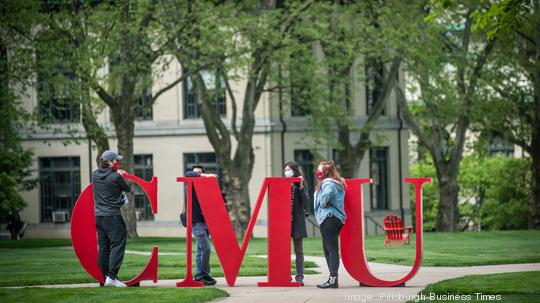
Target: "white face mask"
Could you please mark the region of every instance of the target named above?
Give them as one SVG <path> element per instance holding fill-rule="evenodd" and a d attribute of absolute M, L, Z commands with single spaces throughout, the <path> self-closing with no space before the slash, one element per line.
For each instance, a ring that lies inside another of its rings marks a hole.
<path fill-rule="evenodd" d="M 290 178 L 294 176 L 294 172 L 290 170 L 288 170 L 284 172 L 284 176 L 288 178 Z"/>

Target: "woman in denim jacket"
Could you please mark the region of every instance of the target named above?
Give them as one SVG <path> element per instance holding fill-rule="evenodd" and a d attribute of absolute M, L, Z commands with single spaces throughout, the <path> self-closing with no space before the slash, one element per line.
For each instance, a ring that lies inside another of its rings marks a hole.
<path fill-rule="evenodd" d="M 346 217 L 344 209 L 345 181 L 339 174 L 333 161 L 322 161 L 319 165 L 316 175 L 319 181 L 314 194 L 314 208 L 315 216 L 320 228 L 323 244 L 324 253 L 330 274 L 328 281 L 316 286 L 320 288 L 338 288 L 339 250 L 339 237 L 340 231 L 344 224 Z"/>

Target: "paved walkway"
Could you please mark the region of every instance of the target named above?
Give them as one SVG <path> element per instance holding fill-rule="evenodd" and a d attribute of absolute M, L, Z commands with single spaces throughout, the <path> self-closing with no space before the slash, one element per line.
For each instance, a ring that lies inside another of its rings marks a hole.
<path fill-rule="evenodd" d="M 305 276 L 305 286 L 292 288 L 280 287 L 257 287 L 257 282 L 266 282 L 266 276 L 260 277 L 237 277 L 235 287 L 228 287 L 224 278 L 217 278 L 217 287 L 229 293 L 229 297 L 216 300 L 221 303 L 247 303 L 308 302 L 312 303 L 319 302 L 404 302 L 411 299 L 428 284 L 444 280 L 468 275 L 528 271 L 540 271 L 540 263 L 460 267 L 422 267 L 413 279 L 409 280 L 404 287 L 381 288 L 369 287 L 359 287 L 358 282 L 347 274 L 342 263 L 340 267 L 339 289 L 319 289 L 315 286 L 327 280 L 328 274 L 326 263 L 323 257 L 313 257 L 305 256 L 306 261 L 313 261 L 320 267 L 315 269 L 322 274 Z M 396 280 L 406 275 L 412 267 L 408 266 L 374 263 L 370 263 L 371 271 L 379 278 L 390 280 Z M 157 284 L 147 281 L 141 282 L 141 287 L 175 287 L 177 280 L 159 280 Z M 99 283 L 86 283 L 82 284 L 69 284 L 40 286 L 36 287 L 64 288 L 85 287 L 98 287 Z"/>
<path fill-rule="evenodd" d="M 528 271 L 540 271 L 540 263 L 465 267 L 422 267 L 415 277 L 407 282 L 405 287 L 378 288 L 374 287 L 359 287 L 359 283 L 348 274 L 341 263 L 340 272 L 340 289 L 318 289 L 316 285 L 325 282 L 328 277 L 328 272 L 324 258 L 320 257 L 308 257 L 304 259 L 313 261 L 320 266 L 318 270 L 323 274 L 313 275 L 306 275 L 305 280 L 305 286 L 300 288 L 262 287 L 256 287 L 256 282 L 265 281 L 267 277 L 238 277 L 234 288 L 227 288 L 224 278 L 218 279 L 219 287 L 228 292 L 231 296 L 217 301 L 222 302 L 246 303 L 251 302 L 263 303 L 290 302 L 397 302 L 405 302 L 422 290 L 427 284 L 467 275 Z M 370 263 L 371 271 L 380 279 L 396 280 L 406 275 L 412 267 L 408 266 L 374 263 Z"/>

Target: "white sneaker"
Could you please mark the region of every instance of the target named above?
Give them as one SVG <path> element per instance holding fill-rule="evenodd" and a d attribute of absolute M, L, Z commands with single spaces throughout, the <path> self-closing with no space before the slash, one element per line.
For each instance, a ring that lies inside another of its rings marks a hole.
<path fill-rule="evenodd" d="M 127 287 L 127 285 L 119 280 L 117 279 L 112 279 L 108 277 L 106 277 L 106 280 L 104 284 L 105 287 L 111 286 L 114 287 Z"/>

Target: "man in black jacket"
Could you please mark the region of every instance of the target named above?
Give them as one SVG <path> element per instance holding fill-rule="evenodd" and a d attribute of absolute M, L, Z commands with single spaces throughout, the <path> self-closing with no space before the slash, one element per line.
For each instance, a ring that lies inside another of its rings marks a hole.
<path fill-rule="evenodd" d="M 195 236 L 197 245 L 196 258 L 196 274 L 194 278 L 197 281 L 203 282 L 207 286 L 216 284 L 216 280 L 210 276 L 210 259 L 211 249 L 209 239 L 209 230 L 202 212 L 195 189 L 192 192 L 192 222 L 193 226 L 192 233 Z M 218 177 L 214 174 L 204 174 L 204 168 L 202 165 L 197 164 L 192 167 L 192 171 L 186 172 L 185 177 Z"/>
<path fill-rule="evenodd" d="M 98 243 L 99 249 L 98 262 L 105 279 L 104 286 L 125 287 L 127 286 L 118 279 L 117 275 L 123 260 L 127 236 L 126 226 L 122 217 L 120 207 L 128 202 L 123 193 L 132 190 L 123 177 L 124 171 L 118 170 L 120 161 L 124 158 L 113 151 L 107 150 L 101 155 L 102 161 L 99 169 L 95 170 L 92 175 L 92 179 L 96 228 L 98 236 Z"/>

